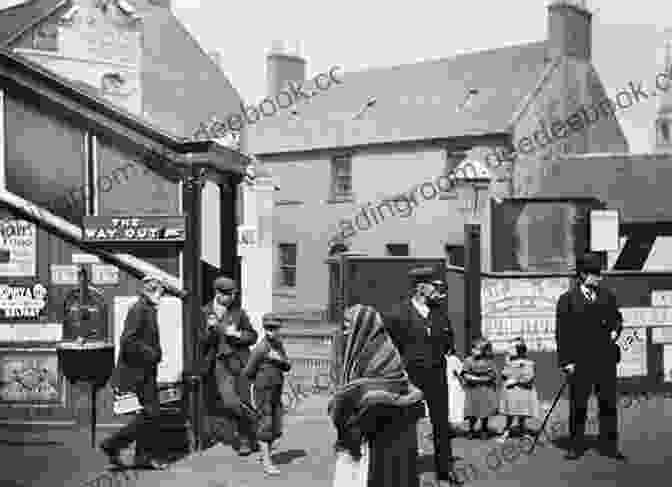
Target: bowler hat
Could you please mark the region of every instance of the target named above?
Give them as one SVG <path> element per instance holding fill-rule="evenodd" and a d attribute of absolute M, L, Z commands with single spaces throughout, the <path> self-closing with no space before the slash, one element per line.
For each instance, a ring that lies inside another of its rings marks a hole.
<path fill-rule="evenodd" d="M 281 328 L 283 325 L 282 321 L 279 319 L 270 315 L 265 315 L 262 319 L 262 324 L 263 328 L 269 328 L 274 329 Z"/>
<path fill-rule="evenodd" d="M 213 284 L 214 290 L 217 291 L 228 292 L 236 289 L 237 285 L 234 280 L 224 276 L 223 276 L 216 279 Z"/>
<path fill-rule="evenodd" d="M 602 260 L 598 254 L 592 253 L 588 253 L 581 256 L 577 259 L 576 268 L 576 273 L 582 273 L 580 272 L 595 274 L 600 274 L 602 270 Z"/>
<path fill-rule="evenodd" d="M 408 274 L 411 280 L 415 284 L 421 283 L 425 282 L 428 283 L 436 281 L 443 283 L 444 279 L 438 266 L 420 266 L 412 269 Z"/>

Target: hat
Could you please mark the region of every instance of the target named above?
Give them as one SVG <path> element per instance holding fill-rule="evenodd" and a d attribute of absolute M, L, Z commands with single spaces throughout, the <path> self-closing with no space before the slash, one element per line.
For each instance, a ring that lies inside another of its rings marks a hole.
<path fill-rule="evenodd" d="M 408 274 L 413 284 L 416 284 L 424 282 L 431 283 L 429 282 L 437 281 L 443 283 L 444 280 L 438 267 L 430 266 L 424 266 L 413 268 Z"/>
<path fill-rule="evenodd" d="M 589 253 L 581 256 L 577 259 L 576 268 L 576 272 L 579 273 L 583 272 L 587 273 L 596 274 L 600 274 L 602 270 L 602 260 L 598 254 L 593 253 Z"/>
<path fill-rule="evenodd" d="M 165 286 L 165 282 L 163 278 L 155 274 L 149 274 L 144 277 L 143 276 L 142 282 L 145 284 L 156 283 L 162 285 L 160 286 Z"/>
<path fill-rule="evenodd" d="M 272 316 L 265 315 L 262 319 L 262 324 L 263 328 L 280 328 L 284 325 L 283 324 L 281 320 Z"/>
<path fill-rule="evenodd" d="M 218 278 L 214 281 L 213 286 L 215 291 L 219 291 L 226 292 L 234 290 L 238 287 L 234 280 L 224 276 Z"/>

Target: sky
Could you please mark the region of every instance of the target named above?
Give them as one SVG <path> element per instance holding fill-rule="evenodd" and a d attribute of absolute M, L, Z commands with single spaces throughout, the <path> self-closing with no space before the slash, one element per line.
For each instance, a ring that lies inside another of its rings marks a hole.
<path fill-rule="evenodd" d="M 173 11 L 207 52 L 217 50 L 221 55 L 224 72 L 247 103 L 256 103 L 266 95 L 265 55 L 276 40 L 281 40 L 293 46 L 300 42 L 300 51 L 307 61 L 308 76 L 340 66 L 344 72 L 404 64 L 453 56 L 462 53 L 543 40 L 547 37 L 547 0 L 517 0 L 506 2 L 490 0 L 449 1 L 443 0 L 418 0 L 402 2 L 375 0 L 340 0 L 335 2 L 250 0 L 231 2 L 223 0 L 173 0 Z M 653 89 L 656 74 L 663 69 L 665 39 L 672 37 L 664 31 L 672 28 L 672 3 L 661 0 L 639 0 L 635 2 L 617 2 L 613 0 L 587 0 L 586 4 L 593 13 L 593 62 L 609 94 L 614 95 L 631 81 L 641 81 Z M 653 127 L 657 106 L 655 100 L 649 100 L 622 111 L 619 117 L 632 152 L 649 152 L 653 143 Z"/>

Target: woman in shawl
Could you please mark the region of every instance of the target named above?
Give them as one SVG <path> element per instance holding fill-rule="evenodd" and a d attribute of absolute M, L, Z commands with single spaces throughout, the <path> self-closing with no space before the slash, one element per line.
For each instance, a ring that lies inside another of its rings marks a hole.
<path fill-rule="evenodd" d="M 422 392 L 410 382 L 399 353 L 385 330 L 379 313 L 370 306 L 356 305 L 345 312 L 342 348 L 334 353 L 335 358 L 340 356 L 340 371 L 336 390 L 329 403 L 329 413 L 337 432 L 336 450 L 340 454 L 348 455 L 357 462 L 368 448 L 367 487 L 418 487 L 416 424 L 423 415 Z"/>

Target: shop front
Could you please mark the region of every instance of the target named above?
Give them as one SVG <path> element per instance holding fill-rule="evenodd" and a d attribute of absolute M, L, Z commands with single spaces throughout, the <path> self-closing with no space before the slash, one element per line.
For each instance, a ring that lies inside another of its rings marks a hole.
<path fill-rule="evenodd" d="M 169 293 L 159 310 L 160 333 L 164 356 L 158 379 L 178 390 L 192 418 L 196 417 L 198 390 L 183 385 L 198 385 L 192 369 L 198 351 L 195 336 L 204 299 L 204 284 L 216 273 L 236 274 L 236 191 L 249 160 L 243 154 L 208 141 L 186 142 L 148 126 L 145 122 L 11 54 L 0 54 L 0 299 L 0 418 L 13 423 L 42 423 L 70 425 L 87 420 L 89 393 L 86 385 L 68 383 L 56 354 L 59 343 L 80 336 L 114 343 L 116 352 L 126 312 L 140 288 L 140 278 L 149 273 L 160 273 L 169 283 Z M 113 414 L 110 387 L 103 389 L 98 400 L 99 426 L 119 424 L 124 418 Z M 211 209 L 217 207 L 215 222 Z"/>

